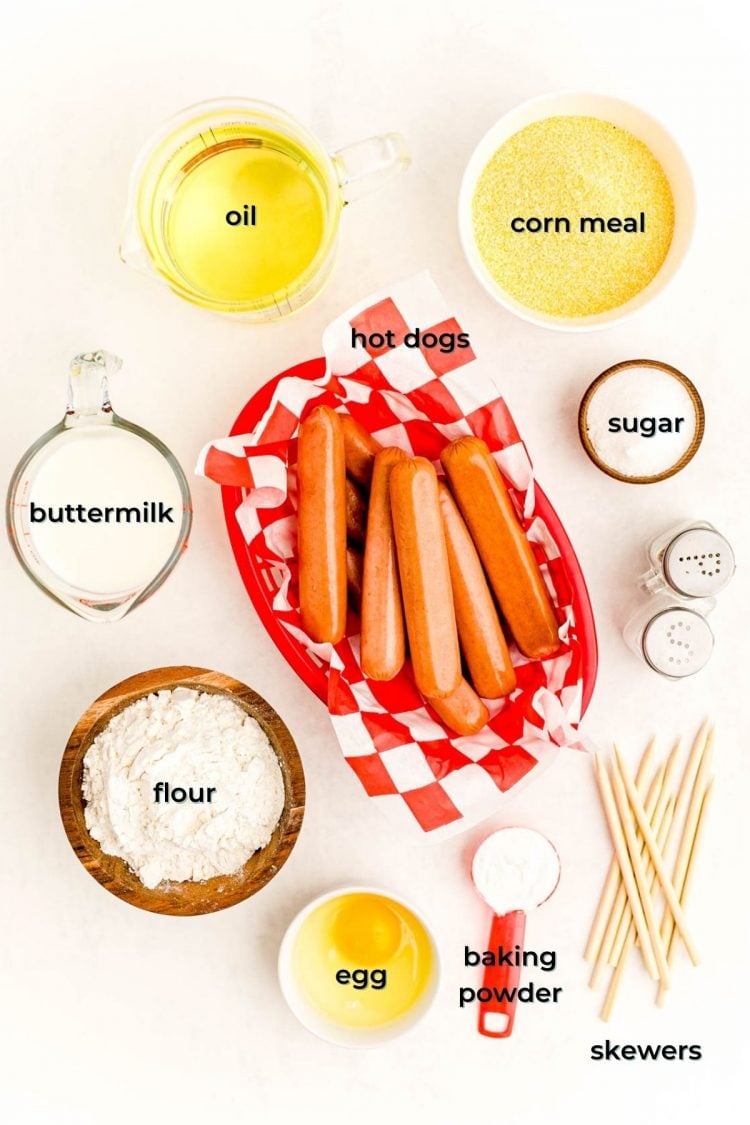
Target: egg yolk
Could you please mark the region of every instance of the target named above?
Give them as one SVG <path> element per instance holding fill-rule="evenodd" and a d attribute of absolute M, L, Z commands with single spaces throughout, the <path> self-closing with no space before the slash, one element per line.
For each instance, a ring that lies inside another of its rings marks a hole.
<path fill-rule="evenodd" d="M 348 960 L 364 966 L 382 965 L 396 955 L 402 942 L 402 924 L 400 918 L 383 900 L 372 897 L 358 896 L 342 904 L 332 928 L 332 938 L 340 953 Z"/>
<path fill-rule="evenodd" d="M 320 903 L 302 922 L 293 946 L 292 971 L 301 996 L 321 1017 L 339 1026 L 361 1031 L 383 1027 L 402 1018 L 416 1005 L 434 979 L 435 966 L 430 938 L 422 923 L 405 906 L 387 897 L 366 892 L 355 892 L 335 896 Z"/>

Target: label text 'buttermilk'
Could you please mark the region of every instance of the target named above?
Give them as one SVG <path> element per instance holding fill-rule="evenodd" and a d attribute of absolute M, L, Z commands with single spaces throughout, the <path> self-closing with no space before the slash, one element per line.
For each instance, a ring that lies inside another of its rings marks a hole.
<path fill-rule="evenodd" d="M 45 507 L 32 502 L 30 508 L 30 523 L 37 524 L 46 522 L 75 524 L 94 523 L 132 523 L 137 524 L 174 523 L 173 513 L 174 509 L 160 501 L 145 501 L 139 506 L 123 506 L 87 507 L 82 504 L 71 504 Z"/>

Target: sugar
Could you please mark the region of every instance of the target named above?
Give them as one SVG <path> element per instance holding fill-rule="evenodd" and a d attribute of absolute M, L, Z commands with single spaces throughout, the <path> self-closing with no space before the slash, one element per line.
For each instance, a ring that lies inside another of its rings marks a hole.
<path fill-rule="evenodd" d="M 674 207 L 671 189 L 663 168 L 646 145 L 624 129 L 592 116 L 557 116 L 531 124 L 508 139 L 493 155 L 479 177 L 471 208 L 478 251 L 494 280 L 512 297 L 526 307 L 560 318 L 589 316 L 619 307 L 644 289 L 657 274 L 670 248 L 674 225 Z M 645 215 L 645 232 L 580 231 L 581 217 L 626 218 Z M 568 218 L 570 230 L 559 224 L 539 233 L 513 232 L 512 219 L 533 217 Z"/>
<path fill-rule="evenodd" d="M 686 386 L 667 370 L 655 367 L 624 367 L 603 380 L 589 401 L 586 414 L 586 428 L 590 441 L 601 461 L 619 474 L 629 477 L 657 476 L 677 464 L 691 445 L 695 436 L 697 422 L 695 406 Z M 620 428 L 616 433 L 612 431 L 612 420 L 619 420 Z M 625 422 L 632 432 L 627 432 L 623 427 Z"/>

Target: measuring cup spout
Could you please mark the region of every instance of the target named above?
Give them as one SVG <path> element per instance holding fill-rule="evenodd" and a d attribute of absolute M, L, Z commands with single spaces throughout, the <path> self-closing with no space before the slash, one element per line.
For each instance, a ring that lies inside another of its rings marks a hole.
<path fill-rule="evenodd" d="M 131 190 L 128 208 L 123 225 L 118 249 L 120 260 L 124 263 L 137 271 L 152 277 L 158 277 L 143 242 L 137 223 L 135 209 L 135 186 L 131 184 Z"/>
<path fill-rule="evenodd" d="M 79 354 L 70 363 L 68 382 L 68 396 L 65 421 L 66 426 L 79 424 L 94 417 L 111 418 L 113 413 L 109 395 L 108 378 L 119 370 L 122 365 L 122 359 L 102 350 Z"/>
<path fill-rule="evenodd" d="M 150 260 L 136 232 L 124 232 L 119 247 L 119 257 L 123 263 L 139 272 L 151 276 L 157 276 L 151 265 Z"/>

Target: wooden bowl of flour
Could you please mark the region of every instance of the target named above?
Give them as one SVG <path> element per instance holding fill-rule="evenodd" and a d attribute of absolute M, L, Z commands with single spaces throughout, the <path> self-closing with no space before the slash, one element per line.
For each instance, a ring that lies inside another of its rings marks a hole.
<path fill-rule="evenodd" d="M 87 871 L 110 893 L 138 908 L 168 915 L 198 915 L 218 911 L 249 898 L 269 882 L 284 864 L 297 841 L 304 813 L 305 795 L 304 773 L 297 748 L 285 724 L 273 708 L 247 685 L 220 673 L 195 667 L 181 666 L 150 670 L 122 681 L 96 699 L 81 717 L 70 737 L 62 759 L 59 778 L 59 804 L 63 825 L 74 852 Z M 147 888 L 122 859 L 105 853 L 87 830 L 84 815 L 85 804 L 82 791 L 83 761 L 89 747 L 114 716 L 140 698 L 155 692 L 180 687 L 225 695 L 256 720 L 268 738 L 280 764 L 284 788 L 284 806 L 268 845 L 254 853 L 237 874 L 219 876 L 202 881 L 163 882 L 153 889 Z"/>

